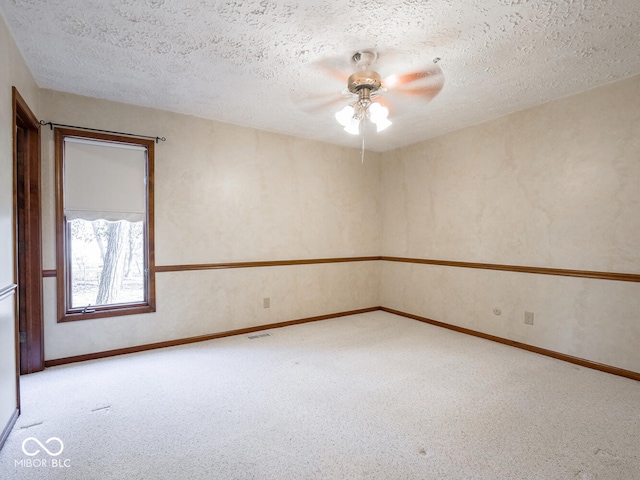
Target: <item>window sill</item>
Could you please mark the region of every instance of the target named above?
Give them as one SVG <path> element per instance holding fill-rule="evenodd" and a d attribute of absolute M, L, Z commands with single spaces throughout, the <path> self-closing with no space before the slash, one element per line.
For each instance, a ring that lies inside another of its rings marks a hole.
<path fill-rule="evenodd" d="M 156 311 L 155 306 L 152 305 L 146 304 L 133 304 L 125 306 L 96 307 L 95 311 L 91 312 L 84 312 L 80 311 L 76 312 L 67 312 L 58 318 L 58 323 L 97 319 L 100 318 L 116 317 L 128 315 L 151 313 Z"/>

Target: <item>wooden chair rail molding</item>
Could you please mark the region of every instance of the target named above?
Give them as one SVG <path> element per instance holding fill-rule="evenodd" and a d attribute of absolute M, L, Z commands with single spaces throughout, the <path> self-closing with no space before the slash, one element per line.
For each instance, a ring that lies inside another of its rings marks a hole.
<path fill-rule="evenodd" d="M 285 266 L 370 261 L 384 261 L 466 268 L 533 274 L 561 276 L 640 283 L 640 274 L 553 268 L 468 262 L 387 256 L 365 256 L 361 257 L 347 257 L 293 260 L 258 261 L 242 262 L 233 262 L 202 264 L 168 265 L 156 265 L 155 273 L 205 270 L 241 268 Z M 43 277 L 56 277 L 57 273 L 55 270 L 43 270 Z"/>
<path fill-rule="evenodd" d="M 263 267 L 302 265 L 333 263 L 357 262 L 368 261 L 376 261 L 380 260 L 380 256 L 365 256 L 361 257 L 347 257 L 329 258 L 311 259 L 289 260 L 260 261 L 201 264 L 173 265 L 159 266 L 154 267 L 156 272 L 166 272 L 187 271 L 200 270 L 221 269 L 240 268 Z"/>
<path fill-rule="evenodd" d="M 544 275 L 564 276 L 605 280 L 611 280 L 629 282 L 640 282 L 640 274 L 592 271 L 541 267 L 522 266 L 499 264 L 479 263 L 413 258 L 386 256 L 381 256 L 380 259 L 385 261 L 432 265 L 491 270 Z"/>
<path fill-rule="evenodd" d="M 223 269 L 240 268 L 268 267 L 279 266 L 306 265 L 315 264 L 340 263 L 370 261 L 380 261 L 380 256 L 365 256 L 361 257 L 344 257 L 332 258 L 310 259 L 288 260 L 258 261 L 234 262 L 199 264 L 169 265 L 156 265 L 154 269 L 156 273 Z M 58 272 L 54 269 L 52 270 L 43 270 L 43 277 L 56 277 Z"/>

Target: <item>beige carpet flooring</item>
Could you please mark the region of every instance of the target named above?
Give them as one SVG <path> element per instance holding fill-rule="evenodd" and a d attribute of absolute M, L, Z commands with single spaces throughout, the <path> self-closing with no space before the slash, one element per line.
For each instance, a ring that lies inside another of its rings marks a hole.
<path fill-rule="evenodd" d="M 408 479 L 500 479 L 635 480 L 640 478 L 640 382 L 610 375 L 382 312 L 376 312 L 266 331 L 271 335 L 253 339 L 241 336 L 52 368 L 22 378 L 23 412 L 0 454 L 0 479 L 176 479 L 255 480 Z"/>

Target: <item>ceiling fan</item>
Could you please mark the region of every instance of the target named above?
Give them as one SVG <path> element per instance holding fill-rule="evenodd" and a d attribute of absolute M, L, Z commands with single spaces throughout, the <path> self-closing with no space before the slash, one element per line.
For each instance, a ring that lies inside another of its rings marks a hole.
<path fill-rule="evenodd" d="M 395 95 L 411 95 L 419 97 L 425 100 L 431 100 L 441 91 L 444 85 L 444 76 L 438 64 L 439 58 L 434 59 L 427 67 L 419 71 L 397 75 L 393 74 L 383 79 L 379 73 L 373 70 L 372 66 L 378 58 L 378 54 L 371 50 L 356 52 L 351 59 L 358 71 L 348 76 L 346 89 L 342 91 L 343 95 L 349 99 L 349 104 L 335 114 L 336 119 L 348 133 L 356 135 L 364 131 L 363 123 L 368 120 L 374 124 L 379 132 L 389 127 L 392 123 L 388 118 L 390 105 Z M 344 81 L 346 75 L 325 62 L 321 64 L 333 76 Z M 344 102 L 344 97 L 331 100 L 329 104 L 340 103 Z"/>

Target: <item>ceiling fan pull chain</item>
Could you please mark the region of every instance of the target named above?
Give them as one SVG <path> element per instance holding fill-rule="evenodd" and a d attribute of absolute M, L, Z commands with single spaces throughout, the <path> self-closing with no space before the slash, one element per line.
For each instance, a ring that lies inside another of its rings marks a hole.
<path fill-rule="evenodd" d="M 365 143 L 365 123 L 364 118 L 362 122 L 361 121 L 362 136 L 361 155 L 361 162 L 363 165 L 364 161 Z"/>

